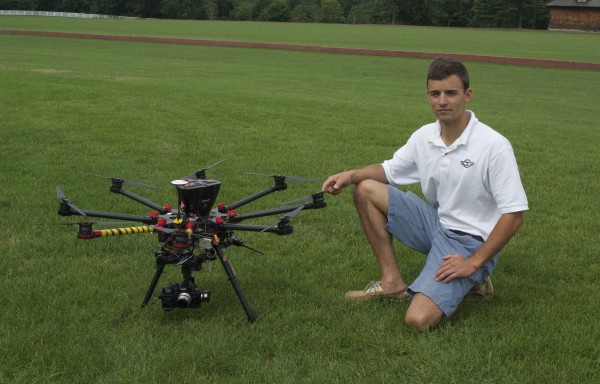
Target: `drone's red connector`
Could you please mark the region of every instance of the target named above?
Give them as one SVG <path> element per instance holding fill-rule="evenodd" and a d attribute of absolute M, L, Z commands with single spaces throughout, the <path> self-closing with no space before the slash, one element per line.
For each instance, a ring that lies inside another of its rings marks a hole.
<path fill-rule="evenodd" d="M 91 239 L 96 238 L 101 236 L 101 234 L 99 230 L 93 230 L 90 232 L 78 232 L 77 234 L 77 238 L 80 239 Z"/>
<path fill-rule="evenodd" d="M 237 215 L 237 211 L 235 210 L 227 210 L 226 214 L 229 216 L 233 216 Z"/>
<path fill-rule="evenodd" d="M 193 231 L 193 223 L 192 221 L 188 221 L 186 225 L 186 232 L 188 236 L 188 239 L 190 239 L 192 235 Z"/>
<path fill-rule="evenodd" d="M 164 209 L 168 212 L 172 211 L 172 205 L 170 204 L 166 204 L 164 207 Z"/>

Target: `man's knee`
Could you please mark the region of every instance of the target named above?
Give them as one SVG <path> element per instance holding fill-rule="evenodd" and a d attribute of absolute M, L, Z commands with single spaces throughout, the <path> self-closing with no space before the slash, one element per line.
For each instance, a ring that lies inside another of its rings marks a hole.
<path fill-rule="evenodd" d="M 433 328 L 440 323 L 444 315 L 437 305 L 428 297 L 418 292 L 413 298 L 405 316 L 405 323 L 412 328 L 419 331 L 424 332 Z"/>
<path fill-rule="evenodd" d="M 384 201 L 387 205 L 387 185 L 374 180 L 368 179 L 360 182 L 355 185 L 353 191 L 353 196 L 355 205 L 359 205 L 364 203 L 365 201 L 380 202 Z"/>
<path fill-rule="evenodd" d="M 423 332 L 427 331 L 435 327 L 441 320 L 433 319 L 432 317 L 422 313 L 410 313 L 412 314 L 407 313 L 405 317 L 405 324 L 411 328 L 418 331 Z"/>

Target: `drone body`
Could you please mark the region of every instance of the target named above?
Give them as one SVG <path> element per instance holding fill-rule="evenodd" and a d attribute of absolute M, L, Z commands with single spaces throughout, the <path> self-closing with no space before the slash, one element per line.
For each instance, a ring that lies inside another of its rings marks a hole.
<path fill-rule="evenodd" d="M 123 189 L 123 182 L 132 182 L 118 178 L 112 178 L 111 192 L 123 195 L 154 210 L 147 216 L 141 216 L 110 212 L 80 209 L 67 199 L 59 186 L 55 190 L 60 203 L 58 214 L 62 216 L 74 215 L 115 219 L 141 223 L 146 225 L 98 230 L 93 229 L 94 222 L 88 221 L 78 222 L 78 239 L 86 239 L 144 233 L 156 233 L 160 246 L 155 252 L 156 270 L 141 306 L 146 306 L 151 298 L 165 266 L 171 264 L 180 266 L 183 277 L 182 283 L 172 283 L 164 287 L 158 296 L 164 310 L 171 310 L 175 308 L 195 308 L 210 300 L 210 292 L 198 289 L 192 272 L 201 269 L 203 263 L 219 259 L 239 299 L 250 322 L 254 322 L 256 318 L 239 285 L 230 263 L 223 250 L 232 245 L 245 247 L 253 251 L 257 251 L 243 244 L 242 240 L 234 236 L 234 231 L 268 232 L 283 235 L 291 234 L 293 230 L 290 219 L 304 209 L 317 209 L 326 207 L 322 192 L 318 192 L 306 197 L 310 202 L 243 214 L 238 214 L 238 208 L 273 192 L 287 189 L 286 176 L 271 175 L 275 180 L 274 185 L 232 204 L 219 204 L 215 209 L 214 205 L 221 187 L 221 182 L 206 178 L 205 168 L 182 179 L 173 180 L 171 184 L 176 188 L 178 201 L 175 210 L 169 205 L 162 206 Z M 285 214 L 275 225 L 262 225 L 240 224 L 244 220 L 253 218 Z"/>

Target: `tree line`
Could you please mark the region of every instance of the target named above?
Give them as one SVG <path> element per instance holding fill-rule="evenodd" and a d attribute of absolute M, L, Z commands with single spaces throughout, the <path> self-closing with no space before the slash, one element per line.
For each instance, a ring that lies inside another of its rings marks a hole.
<path fill-rule="evenodd" d="M 547 0 L 0 0 L 0 9 L 11 10 L 56 11 L 113 15 L 148 18 L 260 21 L 368 24 L 397 24 L 431 26 L 547 29 L 548 23 Z"/>

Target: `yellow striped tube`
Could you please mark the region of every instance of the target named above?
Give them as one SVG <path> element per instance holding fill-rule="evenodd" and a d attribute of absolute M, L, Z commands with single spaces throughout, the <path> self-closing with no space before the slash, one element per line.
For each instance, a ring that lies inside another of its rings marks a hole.
<path fill-rule="evenodd" d="M 136 227 L 129 227 L 119 228 L 100 230 L 96 230 L 96 237 L 107 237 L 114 236 L 125 235 L 154 232 L 153 227 L 149 226 L 138 226 Z"/>

